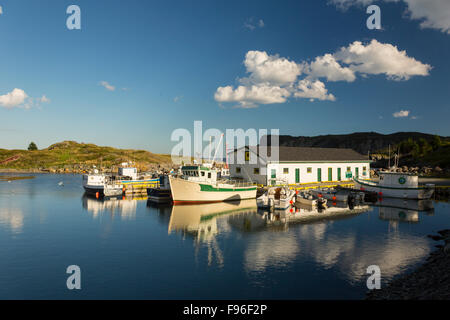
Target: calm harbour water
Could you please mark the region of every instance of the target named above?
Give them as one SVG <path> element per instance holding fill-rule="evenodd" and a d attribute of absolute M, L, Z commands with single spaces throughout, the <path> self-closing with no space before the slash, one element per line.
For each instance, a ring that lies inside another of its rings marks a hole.
<path fill-rule="evenodd" d="M 442 202 L 419 203 L 414 200 L 404 204 L 383 199 L 382 206 L 358 206 L 353 211 L 331 208 L 321 213 L 298 212 L 271 216 L 257 211 L 255 200 L 238 203 L 189 206 L 155 206 L 142 199 L 99 200 L 83 196 L 81 176 L 36 174 L 32 180 L 0 181 L 0 299 L 305 299 L 362 299 L 366 291 L 366 270 L 369 265 L 379 265 L 382 273 L 382 286 L 389 280 L 411 270 L 424 261 L 436 243 L 425 236 L 450 226 L 450 204 Z M 78 265 L 81 269 L 81 290 L 68 290 L 66 268 L 70 265 Z M 65 186 L 57 185 L 62 180 Z M 425 207 L 433 210 L 421 211 Z"/>

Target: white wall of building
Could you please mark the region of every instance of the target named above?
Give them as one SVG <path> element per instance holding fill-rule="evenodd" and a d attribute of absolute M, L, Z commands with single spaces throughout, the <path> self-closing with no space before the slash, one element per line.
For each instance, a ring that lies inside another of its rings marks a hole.
<path fill-rule="evenodd" d="M 269 185 L 272 178 L 272 170 L 276 171 L 276 180 L 287 181 L 288 184 L 293 184 L 297 183 L 296 178 L 296 169 L 299 169 L 299 183 L 305 183 L 318 182 L 319 178 L 318 169 L 321 169 L 321 182 L 332 181 L 347 181 L 351 180 L 351 177 L 357 177 L 361 179 L 366 179 L 370 178 L 370 164 L 368 160 L 367 162 L 315 162 L 305 163 L 301 162 L 297 163 L 269 163 L 267 166 L 267 177 Z M 338 168 L 340 168 L 341 172 L 340 180 L 338 177 Z M 331 169 L 331 177 L 329 177 L 329 169 Z M 285 173 L 285 169 L 287 169 L 288 173 Z M 351 176 L 346 175 L 350 172 Z"/>
<path fill-rule="evenodd" d="M 315 162 L 305 163 L 301 162 L 297 163 L 270 163 L 266 166 L 262 164 L 230 164 L 230 176 L 246 180 L 250 180 L 259 184 L 270 184 L 272 169 L 276 170 L 276 179 L 280 181 L 285 181 L 289 184 L 296 184 L 296 169 L 299 169 L 299 173 L 300 183 L 318 182 L 318 168 L 321 169 L 321 182 L 332 181 L 338 181 L 338 168 L 341 169 L 340 181 L 349 181 L 352 177 L 347 177 L 348 167 L 350 167 L 351 176 L 355 178 L 358 171 L 358 178 L 362 179 L 366 179 L 370 178 L 370 164 L 368 160 L 367 162 Z M 330 167 L 332 175 L 329 181 L 328 170 Z M 259 168 L 259 174 L 254 173 L 254 168 Z M 284 169 L 289 169 L 287 174 Z"/>

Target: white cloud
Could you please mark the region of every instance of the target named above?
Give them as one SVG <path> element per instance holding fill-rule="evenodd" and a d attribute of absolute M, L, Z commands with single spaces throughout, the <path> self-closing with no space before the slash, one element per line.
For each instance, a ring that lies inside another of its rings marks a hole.
<path fill-rule="evenodd" d="M 365 74 L 386 74 L 388 79 L 399 80 L 407 80 L 412 76 L 419 75 L 424 76 L 428 75 L 431 68 L 429 64 L 424 64 L 411 57 L 407 56 L 406 51 L 399 51 L 396 46 L 387 43 L 383 44 L 374 39 L 369 44 L 365 45 L 359 41 L 355 41 L 347 47 L 342 47 L 334 56 L 337 60 L 349 65 L 348 67 L 355 72 L 359 72 Z"/>
<path fill-rule="evenodd" d="M 323 77 L 330 81 L 345 81 L 350 82 L 355 81 L 356 77 L 353 71 L 346 67 L 342 67 L 336 60 L 333 55 L 329 54 L 324 54 L 326 55 L 317 57 L 314 61 L 309 64 L 307 73 L 309 74 L 311 78 L 319 78 Z"/>
<path fill-rule="evenodd" d="M 437 29 L 450 35 L 450 0 L 403 0 L 407 3 L 409 16 L 412 19 L 417 20 L 421 20 L 420 25 L 423 28 L 430 28 Z"/>
<path fill-rule="evenodd" d="M 0 15 L 4 14 L 3 13 L 3 10 L 1 5 L 0 7 Z"/>
<path fill-rule="evenodd" d="M 250 81 L 254 83 L 269 83 L 273 85 L 282 85 L 291 83 L 295 81 L 302 71 L 302 66 L 285 58 L 281 58 L 277 55 L 269 55 L 264 51 L 248 51 L 244 63 L 249 74 L 250 72 Z"/>
<path fill-rule="evenodd" d="M 101 81 L 100 84 L 102 86 L 109 91 L 114 91 L 116 89 L 115 86 L 114 86 L 110 84 L 106 81 Z"/>
<path fill-rule="evenodd" d="M 370 75 L 385 74 L 388 79 L 399 80 L 407 80 L 416 75 L 427 76 L 432 67 L 408 56 L 405 51 L 399 51 L 395 45 L 381 43 L 374 39 L 366 45 L 358 40 L 332 54 L 328 53 L 317 57 L 310 63 L 305 61 L 299 63 L 277 55 L 270 55 L 264 51 L 248 51 L 245 57 L 244 62 L 248 76 L 243 78 L 238 78 L 239 86 L 235 89 L 231 86 L 222 86 L 217 88 L 214 99 L 219 102 L 236 102 L 243 108 L 255 107 L 259 104 L 284 103 L 289 97 L 308 98 L 312 101 L 316 99 L 321 100 L 335 101 L 336 97 L 328 91 L 322 79 L 329 81 L 343 81 L 352 82 L 356 80 L 358 74 L 364 78 Z M 306 76 L 302 79 L 298 79 L 301 74 Z"/>
<path fill-rule="evenodd" d="M 239 106 L 243 108 L 252 108 L 257 107 L 258 104 L 263 104 L 284 103 L 291 93 L 287 89 L 277 86 L 263 85 L 239 86 L 235 89 L 231 87 L 233 86 L 219 87 L 215 94 L 215 100 L 219 102 L 235 102 L 239 103 Z"/>
<path fill-rule="evenodd" d="M 25 104 L 28 97 L 24 90 L 16 88 L 10 92 L 6 94 L 2 95 L 0 95 L 0 106 L 7 108 L 22 107 L 27 107 Z"/>
<path fill-rule="evenodd" d="M 173 101 L 176 102 L 177 102 L 184 96 L 178 96 L 174 97 Z"/>
<path fill-rule="evenodd" d="M 254 21 L 254 17 L 247 19 L 245 23 L 244 22 L 244 27 L 252 31 L 259 27 L 259 28 L 263 28 L 265 25 L 264 21 L 261 19 L 257 20 L 259 21 Z"/>
<path fill-rule="evenodd" d="M 395 112 L 393 113 L 393 117 L 396 118 L 404 118 L 409 116 L 410 112 L 409 110 L 401 110 L 397 112 Z"/>
<path fill-rule="evenodd" d="M 403 2 L 407 7 L 406 11 L 407 13 L 407 17 L 412 20 L 420 20 L 420 28 L 430 28 L 439 30 L 450 35 L 450 0 L 382 0 L 385 2 Z M 376 2 L 375 0 L 331 0 L 328 2 L 335 5 L 339 9 L 345 10 L 352 6 L 357 6 L 364 7 Z"/>
<path fill-rule="evenodd" d="M 38 99 L 41 103 L 48 103 L 50 102 L 50 98 L 49 100 L 44 94 L 42 97 Z"/>
<path fill-rule="evenodd" d="M 294 97 L 303 98 L 309 98 L 311 102 L 316 99 L 321 100 L 326 100 L 335 101 L 336 99 L 333 94 L 328 94 L 328 90 L 325 88 L 325 84 L 318 80 L 312 81 L 305 79 L 298 82 L 296 89 L 298 90 L 294 93 Z"/>

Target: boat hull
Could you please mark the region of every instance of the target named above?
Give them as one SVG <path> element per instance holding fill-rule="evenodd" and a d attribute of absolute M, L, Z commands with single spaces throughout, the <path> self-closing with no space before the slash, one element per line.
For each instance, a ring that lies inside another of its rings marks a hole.
<path fill-rule="evenodd" d="M 373 183 L 369 183 L 354 179 L 355 187 L 356 188 L 361 190 L 375 192 L 379 194 L 381 193 L 382 197 L 387 197 L 409 199 L 430 199 L 434 192 L 434 188 L 425 187 L 411 188 L 403 188 L 383 186 Z"/>
<path fill-rule="evenodd" d="M 172 201 L 171 193 L 170 189 L 164 189 L 151 188 L 147 189 L 148 200 L 152 202 L 159 203 L 168 203 Z"/>
<path fill-rule="evenodd" d="M 228 201 L 237 201 L 247 199 L 256 199 L 257 186 L 252 186 L 233 187 L 227 186 L 206 184 L 190 181 L 184 179 L 169 177 L 173 203 L 175 204 L 202 203 L 206 203 Z"/>
<path fill-rule="evenodd" d="M 84 186 L 83 186 L 86 193 L 94 195 L 98 194 L 97 193 L 101 195 L 104 195 L 104 187 L 102 186 L 92 186 L 86 185 Z"/>

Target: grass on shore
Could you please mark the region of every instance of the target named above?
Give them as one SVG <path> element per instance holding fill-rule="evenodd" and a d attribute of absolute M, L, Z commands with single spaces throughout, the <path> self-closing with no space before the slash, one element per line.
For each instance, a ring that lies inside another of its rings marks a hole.
<path fill-rule="evenodd" d="M 123 162 L 133 161 L 138 167 L 147 165 L 150 163 L 170 163 L 171 159 L 170 155 L 155 154 L 144 150 L 120 149 L 109 147 L 98 146 L 94 144 L 89 144 L 79 143 L 72 141 L 66 141 L 54 144 L 45 149 L 33 151 L 23 150 L 10 150 L 0 149 L 0 169 L 15 169 L 19 170 L 47 168 L 75 168 L 90 167 L 93 165 L 105 167 L 111 167 L 119 164 Z M 12 157 L 13 161 L 6 161 Z"/>

